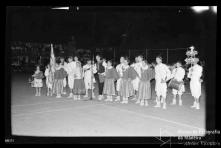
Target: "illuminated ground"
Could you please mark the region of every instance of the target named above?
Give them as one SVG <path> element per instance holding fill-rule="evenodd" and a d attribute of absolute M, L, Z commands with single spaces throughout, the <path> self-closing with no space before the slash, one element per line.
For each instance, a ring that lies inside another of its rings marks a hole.
<path fill-rule="evenodd" d="M 124 104 L 99 101 L 96 98 L 92 101 L 75 101 L 65 97 L 61 98 L 49 97 L 46 96 L 46 88 L 43 89 L 41 97 L 34 97 L 35 89 L 30 87 L 28 83 L 28 75 L 20 74 L 12 75 L 12 131 L 14 135 L 43 136 L 167 136 L 190 135 L 199 135 L 193 132 L 197 132 L 205 127 L 205 93 L 203 93 L 201 100 L 201 110 L 190 109 L 194 99 L 190 95 L 188 87 L 186 92 L 183 96 L 183 107 L 169 105 L 172 99 L 170 91 L 167 100 L 168 104 L 166 111 L 161 108 L 154 108 L 155 103 L 153 99 L 150 102 L 148 107 L 142 107 L 136 105 L 134 101 L 130 101 L 127 105 Z"/>

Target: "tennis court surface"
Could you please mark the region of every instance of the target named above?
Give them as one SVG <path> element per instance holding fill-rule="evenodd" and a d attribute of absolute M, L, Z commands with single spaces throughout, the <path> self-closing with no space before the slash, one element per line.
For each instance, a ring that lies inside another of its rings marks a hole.
<path fill-rule="evenodd" d="M 167 108 L 165 111 L 161 108 L 154 108 L 155 102 L 154 103 L 155 95 L 154 93 L 148 107 L 142 107 L 136 104 L 135 101 L 130 100 L 128 104 L 124 104 L 113 102 L 98 101 L 97 98 L 91 101 L 82 100 L 78 101 L 64 97 L 60 98 L 50 97 L 46 97 L 46 90 L 45 85 L 42 91 L 42 96 L 38 97 L 34 96 L 35 92 L 35 89 L 30 87 L 28 83 L 28 75 L 22 74 L 15 75 L 12 75 L 12 99 L 11 101 L 12 135 L 30 136 L 51 136 L 55 137 L 68 136 L 72 137 L 77 136 L 152 136 L 199 136 L 204 134 L 202 132 L 205 128 L 205 94 L 204 88 L 201 100 L 201 106 L 200 110 L 196 110 L 189 107 L 193 104 L 193 98 L 192 98 L 188 88 L 183 96 L 183 106 L 171 106 L 172 96 L 170 90 L 169 90 L 167 98 Z"/>

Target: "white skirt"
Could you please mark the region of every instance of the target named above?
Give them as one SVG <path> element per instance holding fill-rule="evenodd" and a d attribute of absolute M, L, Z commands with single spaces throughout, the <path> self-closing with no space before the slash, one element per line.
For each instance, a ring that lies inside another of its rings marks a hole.
<path fill-rule="evenodd" d="M 34 82 L 34 87 L 43 87 L 43 84 L 42 79 L 36 79 L 35 77 Z"/>

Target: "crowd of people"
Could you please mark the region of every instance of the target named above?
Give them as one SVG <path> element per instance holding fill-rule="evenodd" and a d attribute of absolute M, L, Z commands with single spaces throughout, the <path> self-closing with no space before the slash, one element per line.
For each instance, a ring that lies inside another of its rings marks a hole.
<path fill-rule="evenodd" d="M 135 62 L 130 64 L 129 58 L 124 56 L 120 57 L 120 63 L 115 67 L 113 64 L 112 60 L 107 60 L 102 59 L 101 55 L 96 55 L 96 62 L 95 62 L 88 58 L 86 65 L 82 65 L 77 56 L 73 58 L 72 56 L 68 57 L 67 62 L 62 57 L 58 59 L 57 58 L 54 66 L 48 64 L 43 74 L 38 65 L 33 76 L 34 78 L 33 87 L 36 87 L 36 96 L 40 96 L 43 85 L 43 77 L 46 76 L 47 96 L 52 96 L 55 94 L 57 98 L 61 98 L 63 94 L 70 92 L 67 97 L 75 100 L 79 100 L 83 97 L 89 97 L 89 92 L 91 89 L 92 97 L 93 99 L 95 96 L 94 90 L 96 82 L 98 87 L 98 100 L 120 102 L 123 104 L 127 104 L 129 99 L 134 100 L 136 104 L 140 104 L 142 106 L 149 106 L 149 101 L 152 97 L 151 84 L 151 80 L 155 78 L 156 105 L 153 107 L 161 107 L 166 110 L 167 106 L 166 101 L 168 87 L 172 88 L 173 99 L 172 100 L 171 105 L 176 105 L 178 95 L 178 105 L 182 107 L 182 96 L 185 91 L 185 86 L 183 82 L 185 71 L 180 61 L 176 62 L 172 69 L 162 62 L 162 56 L 156 56 L 156 64 L 150 64 L 140 55 L 135 58 Z M 195 57 L 194 64 L 189 68 L 187 76 L 190 80 L 190 87 L 191 93 L 194 99 L 194 103 L 191 107 L 196 109 L 200 109 L 200 105 L 199 101 L 201 94 L 201 85 L 202 79 L 201 79 L 203 68 L 198 63 L 199 59 Z M 67 85 L 70 91 L 65 90 Z"/>

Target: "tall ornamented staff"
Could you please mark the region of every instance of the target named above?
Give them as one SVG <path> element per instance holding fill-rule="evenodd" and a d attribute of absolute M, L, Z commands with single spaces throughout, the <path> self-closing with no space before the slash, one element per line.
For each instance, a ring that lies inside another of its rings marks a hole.
<path fill-rule="evenodd" d="M 187 58 L 186 57 L 185 61 L 188 66 L 190 63 L 191 67 L 190 70 L 191 68 L 191 71 L 196 58 L 196 56 L 198 53 L 198 51 L 196 51 L 194 46 L 189 47 L 189 49 L 191 49 L 186 52 Z"/>

